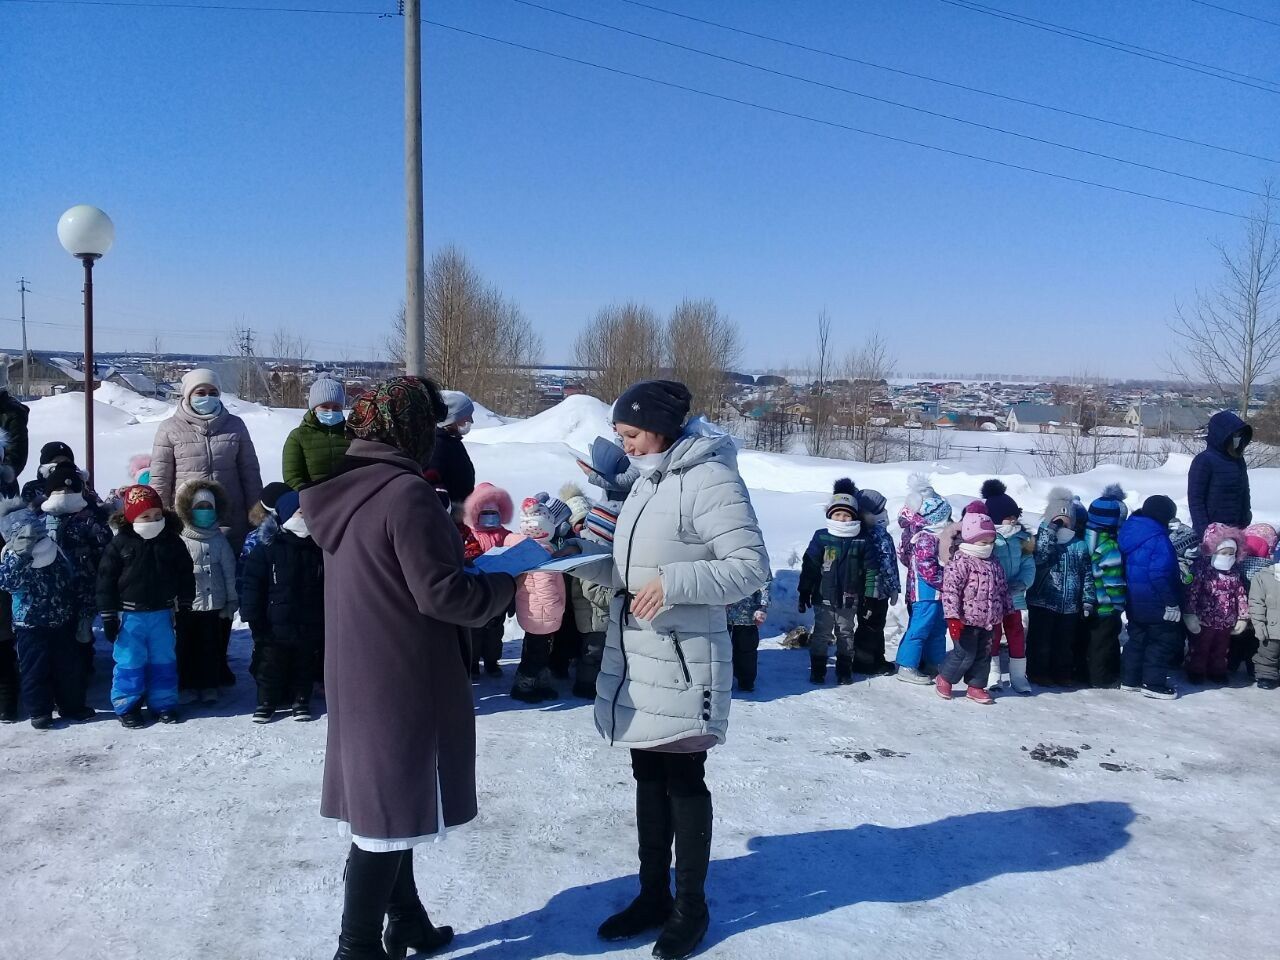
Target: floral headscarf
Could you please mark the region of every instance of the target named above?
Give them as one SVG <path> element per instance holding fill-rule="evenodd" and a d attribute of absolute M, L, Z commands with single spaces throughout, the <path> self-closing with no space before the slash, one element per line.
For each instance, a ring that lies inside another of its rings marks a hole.
<path fill-rule="evenodd" d="M 356 400 L 347 418 L 347 432 L 354 438 L 390 444 L 424 466 L 429 461 L 434 444 L 436 424 L 446 416 L 446 406 L 435 383 L 428 379 L 408 376 L 401 376 L 384 381 Z"/>

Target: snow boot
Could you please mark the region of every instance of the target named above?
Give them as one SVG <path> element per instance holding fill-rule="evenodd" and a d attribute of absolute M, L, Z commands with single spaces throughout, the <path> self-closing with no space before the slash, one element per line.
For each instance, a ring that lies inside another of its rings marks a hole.
<path fill-rule="evenodd" d="M 516 677 L 510 695 L 512 699 L 522 702 L 532 704 L 541 703 L 546 697 L 543 691 L 540 687 L 536 676 L 517 671 Z"/>
<path fill-rule="evenodd" d="M 1177 698 L 1177 693 L 1175 689 L 1167 685 L 1150 685 L 1144 684 L 1143 689 L 1143 695 L 1148 698 L 1166 700 L 1172 700 Z"/>
<path fill-rule="evenodd" d="M 270 722 L 274 715 L 275 709 L 273 705 L 269 703 L 259 703 L 253 712 L 252 719 L 253 723 L 264 724 Z"/>
<path fill-rule="evenodd" d="M 848 685 L 853 683 L 853 663 L 852 658 L 848 657 L 838 656 L 836 662 L 836 681 L 838 685 Z M 825 664 L 824 666 L 824 680 L 825 678 Z"/>
<path fill-rule="evenodd" d="M 292 709 L 292 720 L 302 722 L 308 722 L 312 720 L 313 716 L 309 699 L 304 697 L 299 697 L 294 703 Z"/>
<path fill-rule="evenodd" d="M 811 657 L 811 669 L 809 679 L 810 683 L 820 685 L 825 683 L 827 667 L 827 657 Z"/>
<path fill-rule="evenodd" d="M 929 676 L 915 668 L 906 666 L 899 666 L 896 673 L 897 679 L 906 682 L 919 685 L 928 685 L 933 683 L 933 679 Z"/>
<path fill-rule="evenodd" d="M 182 706 L 188 706 L 196 703 L 199 699 L 197 690 L 185 689 L 179 690 L 178 699 L 178 704 Z"/>
<path fill-rule="evenodd" d="M 970 702 L 982 705 L 993 705 L 995 701 L 988 691 L 980 685 L 976 683 L 968 687 L 966 694 L 966 699 Z"/>
<path fill-rule="evenodd" d="M 498 662 L 494 661 L 489 663 L 485 667 L 485 673 L 491 677 L 499 677 L 503 676 L 503 672 L 502 668 Z"/>
<path fill-rule="evenodd" d="M 1010 657 L 1009 667 L 1010 684 L 1013 690 L 1019 694 L 1028 695 L 1033 694 L 1033 689 L 1027 677 L 1026 668 L 1026 658 L 1016 659 Z"/>
<path fill-rule="evenodd" d="M 1265 690 L 1274 690 L 1280 687 L 1280 680 L 1269 678 L 1258 678 L 1255 682 L 1258 689 Z"/>
<path fill-rule="evenodd" d="M 636 785 L 636 820 L 638 840 L 640 893 L 626 908 L 606 919 L 597 930 L 601 940 L 611 942 L 629 939 L 666 924 L 671 914 L 673 902 L 670 886 L 673 828 L 671 802 L 667 794 L 665 781 L 638 781 Z"/>
<path fill-rule="evenodd" d="M 180 715 L 176 709 L 171 708 L 158 711 L 156 715 L 159 722 L 163 724 L 175 724 L 180 722 Z"/>
<path fill-rule="evenodd" d="M 945 700 L 951 700 L 953 695 L 953 684 L 939 675 L 934 682 L 936 694 Z"/>
<path fill-rule="evenodd" d="M 987 690 L 993 690 L 998 691 L 1002 685 L 1002 671 L 999 651 L 997 650 L 992 654 L 989 674 L 984 685 Z"/>
<path fill-rule="evenodd" d="M 708 870 L 712 833 L 712 802 L 710 796 L 697 797 L 670 797 L 674 829 L 676 890 L 674 905 L 651 954 L 658 960 L 680 960 L 694 953 L 706 934 L 709 924 L 709 914 L 705 898 L 705 883 Z"/>
<path fill-rule="evenodd" d="M 207 688 L 200 691 L 199 699 L 202 704 L 209 705 L 217 704 L 219 699 L 219 692 L 217 688 Z"/>
<path fill-rule="evenodd" d="M 16 702 L 10 701 L 5 701 L 0 706 L 0 723 L 10 724 L 18 721 L 18 707 Z M 1259 686 L 1261 686 L 1267 681 L 1259 681 Z"/>
<path fill-rule="evenodd" d="M 36 716 L 32 716 L 30 720 L 30 725 L 37 730 L 47 730 L 51 728 L 53 724 L 53 719 L 51 714 L 43 714 Z"/>
<path fill-rule="evenodd" d="M 383 939 L 383 945 L 390 960 L 401 960 L 411 951 L 416 955 L 426 955 L 441 949 L 452 942 L 455 933 L 451 926 L 434 927 L 419 898 L 413 873 L 412 850 L 403 852 L 387 911 L 388 921 Z"/>
<path fill-rule="evenodd" d="M 1142 688 L 1141 684 L 1135 685 L 1126 684 L 1122 683 L 1120 687 L 1121 691 L 1131 693 L 1142 693 Z"/>
<path fill-rule="evenodd" d="M 119 715 L 119 719 L 122 726 L 128 729 L 139 729 L 145 726 L 145 721 L 140 707 L 135 707 L 121 715 Z"/>
<path fill-rule="evenodd" d="M 545 667 L 537 674 L 537 688 L 544 700 L 552 700 L 559 699 L 559 692 L 553 680 L 560 675 L 552 671 L 550 667 Z M 569 675 L 566 667 L 566 677 Z"/>

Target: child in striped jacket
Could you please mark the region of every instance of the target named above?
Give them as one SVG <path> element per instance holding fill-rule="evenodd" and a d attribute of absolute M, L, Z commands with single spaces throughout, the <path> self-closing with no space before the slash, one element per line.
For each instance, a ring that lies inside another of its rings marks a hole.
<path fill-rule="evenodd" d="M 1085 586 L 1082 627 L 1077 635 L 1075 662 L 1078 682 L 1083 686 L 1106 688 L 1118 686 L 1120 679 L 1120 636 L 1127 593 L 1123 558 L 1118 543 L 1118 530 L 1128 515 L 1123 488 L 1113 483 L 1089 506 L 1085 540 L 1089 551 L 1090 577 Z"/>

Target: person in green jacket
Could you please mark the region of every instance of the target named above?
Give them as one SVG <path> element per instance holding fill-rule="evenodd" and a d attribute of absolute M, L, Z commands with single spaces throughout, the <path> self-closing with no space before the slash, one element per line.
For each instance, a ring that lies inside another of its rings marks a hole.
<path fill-rule="evenodd" d="M 345 430 L 345 393 L 342 384 L 334 379 L 326 377 L 315 380 L 309 391 L 309 407 L 300 425 L 288 435 L 283 450 L 283 477 L 286 484 L 297 491 L 320 482 L 333 473 L 341 459 L 345 456 L 349 443 Z"/>

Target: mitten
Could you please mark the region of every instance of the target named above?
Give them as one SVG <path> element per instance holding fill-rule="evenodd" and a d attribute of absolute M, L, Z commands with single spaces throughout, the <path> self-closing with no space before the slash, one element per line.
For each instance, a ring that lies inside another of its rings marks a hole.
<path fill-rule="evenodd" d="M 237 608 L 236 606 L 231 605 L 227 605 L 219 612 L 222 619 L 234 620 Z"/>
<path fill-rule="evenodd" d="M 1244 632 L 1248 625 L 1248 620 L 1243 618 L 1238 620 L 1231 631 L 1232 635 L 1238 635 Z"/>
<path fill-rule="evenodd" d="M 115 643 L 120 633 L 121 625 L 119 614 L 114 612 L 105 612 L 101 615 L 103 626 L 104 634 L 110 642 Z"/>
<path fill-rule="evenodd" d="M 1083 618 L 1088 619 L 1094 615 L 1094 606 L 1087 604 L 1085 604 L 1082 609 L 1082 614 Z"/>
<path fill-rule="evenodd" d="M 1183 618 L 1183 622 L 1187 630 L 1193 634 L 1198 634 L 1201 629 L 1200 623 L 1198 617 L 1192 613 L 1188 613 Z"/>
<path fill-rule="evenodd" d="M 892 607 L 896 607 L 898 604 L 900 598 L 900 594 L 898 592 L 894 592 L 889 599 L 889 605 Z"/>
<path fill-rule="evenodd" d="M 964 629 L 964 624 L 962 620 L 958 618 L 947 618 L 947 625 L 949 635 L 953 641 L 958 641 Z"/>
<path fill-rule="evenodd" d="M 803 595 L 799 597 L 798 606 L 798 612 L 801 614 L 805 613 L 810 606 L 811 605 L 810 598 Z"/>
<path fill-rule="evenodd" d="M 1164 611 L 1163 619 L 1167 622 L 1175 623 L 1182 619 L 1182 614 L 1180 608 L 1176 606 L 1167 606 Z"/>

